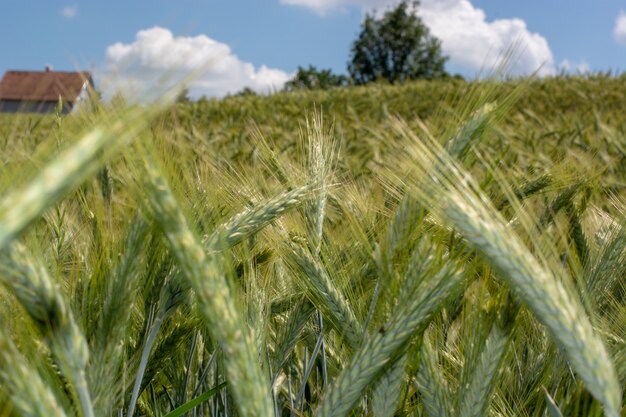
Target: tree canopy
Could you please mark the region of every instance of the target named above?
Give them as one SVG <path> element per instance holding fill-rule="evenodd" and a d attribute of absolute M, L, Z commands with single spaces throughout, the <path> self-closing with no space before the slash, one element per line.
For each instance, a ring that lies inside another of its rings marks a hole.
<path fill-rule="evenodd" d="M 441 77 L 447 75 L 444 68 L 447 57 L 442 54 L 441 43 L 438 39 L 432 36 L 426 26 L 415 12 L 419 6 L 419 2 L 402 0 L 397 6 L 387 11 L 379 19 L 373 14 L 367 14 L 362 24 L 361 31 L 351 48 L 351 55 L 348 70 L 355 84 L 364 84 L 380 79 L 384 79 L 394 83 L 412 79 L 424 78 L 429 79 Z"/>
<path fill-rule="evenodd" d="M 349 79 L 344 75 L 338 75 L 333 73 L 331 69 L 319 70 L 314 65 L 309 65 L 308 69 L 299 66 L 297 71 L 293 78 L 286 83 L 285 88 L 286 91 L 290 91 L 308 89 L 306 90 L 319 89 L 328 89 L 334 87 L 344 86 L 349 84 Z"/>

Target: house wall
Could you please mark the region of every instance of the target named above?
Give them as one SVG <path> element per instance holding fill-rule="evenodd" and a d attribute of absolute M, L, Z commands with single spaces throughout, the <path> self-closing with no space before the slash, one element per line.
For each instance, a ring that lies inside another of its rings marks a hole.
<path fill-rule="evenodd" d="M 55 113 L 58 102 L 54 101 L 38 102 L 27 102 L 15 100 L 0 100 L 0 112 L 5 113 Z M 72 103 L 64 102 L 62 114 L 66 114 L 70 112 L 72 108 Z"/>
<path fill-rule="evenodd" d="M 87 80 L 83 85 L 81 90 L 79 94 L 75 100 L 72 107 L 71 112 L 76 112 L 82 109 L 87 108 L 94 104 L 91 100 L 90 94 L 95 93 L 92 89 L 92 84 Z"/>

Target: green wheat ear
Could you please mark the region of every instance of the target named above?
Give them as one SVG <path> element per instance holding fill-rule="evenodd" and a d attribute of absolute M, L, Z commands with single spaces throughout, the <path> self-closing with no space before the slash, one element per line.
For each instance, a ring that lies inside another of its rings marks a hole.
<path fill-rule="evenodd" d="M 147 196 L 153 216 L 163 230 L 178 265 L 198 297 L 200 310 L 208 324 L 208 331 L 223 350 L 227 379 L 238 410 L 241 416 L 270 417 L 274 413 L 270 398 L 269 382 L 261 370 L 250 329 L 246 326 L 241 312 L 237 309 L 234 297 L 225 276 L 218 253 L 207 255 L 203 246 L 190 227 L 176 199 L 164 177 L 160 175 L 153 163 L 149 161 L 145 163 Z"/>
<path fill-rule="evenodd" d="M 454 411 L 451 402 L 452 394 L 448 388 L 445 376 L 441 370 L 438 359 L 438 352 L 433 349 L 430 339 L 428 330 L 424 335 L 421 348 L 419 362 L 419 369 L 416 378 L 415 384 L 417 388 L 422 396 L 422 403 L 427 417 L 450 417 Z"/>
<path fill-rule="evenodd" d="M 6 329 L 1 329 L 0 334 L 0 358 L 2 362 L 0 369 L 0 380 L 10 395 L 11 404 L 20 415 L 31 417 L 40 417 L 44 416 L 57 417 L 66 417 L 66 414 L 53 393 L 25 357 L 18 351 Z"/>
<path fill-rule="evenodd" d="M 208 249 L 215 250 L 222 247 L 229 248 L 234 246 L 258 232 L 289 210 L 303 203 L 315 187 L 315 183 L 298 187 L 280 194 L 266 201 L 251 208 L 247 208 L 230 219 L 219 227 L 209 236 L 205 239 L 204 244 Z"/>
<path fill-rule="evenodd" d="M 317 417 L 342 417 L 348 415 L 367 387 L 379 380 L 387 367 L 391 366 L 402 356 L 411 337 L 421 334 L 433 315 L 452 294 L 459 290 L 463 281 L 460 268 L 453 262 L 441 263 L 437 261 L 433 252 L 434 248 L 430 239 L 423 237 L 413 257 L 416 262 L 407 273 L 407 281 L 415 285 L 406 296 L 406 303 L 400 303 L 392 313 L 389 319 L 380 330 L 371 335 L 353 356 L 347 366 L 342 370 L 334 384 L 330 387 L 316 413 Z"/>
<path fill-rule="evenodd" d="M 404 355 L 384 372 L 373 391 L 372 404 L 372 410 L 375 417 L 393 417 L 398 407 L 398 403 L 400 399 L 402 385 L 405 373 L 405 369 L 407 362 L 407 356 Z"/>
<path fill-rule="evenodd" d="M 70 389 L 81 404 L 83 417 L 94 417 L 94 412 L 91 397 L 87 384 L 85 372 L 89 356 L 87 343 L 83 334 L 79 329 L 75 321 L 68 302 L 45 268 L 34 261 L 25 246 L 16 242 L 0 259 L 0 280 L 8 287 L 12 289 L 16 297 L 25 309 L 49 345 L 58 366 L 71 383 Z"/>
<path fill-rule="evenodd" d="M 471 176 L 455 163 L 436 142 L 419 140 L 403 123 L 398 121 L 393 124 L 396 132 L 409 140 L 412 146 L 408 151 L 409 158 L 401 165 L 412 172 L 415 195 L 429 208 L 445 219 L 473 245 L 498 272 L 500 277 L 512 287 L 564 350 L 572 366 L 578 373 L 589 391 L 604 405 L 607 416 L 618 417 L 621 406 L 621 390 L 613 364 L 601 339 L 595 333 L 580 301 L 569 292 L 561 281 L 548 269 L 539 263 L 517 235 L 511 231 L 500 214 L 475 184 Z"/>

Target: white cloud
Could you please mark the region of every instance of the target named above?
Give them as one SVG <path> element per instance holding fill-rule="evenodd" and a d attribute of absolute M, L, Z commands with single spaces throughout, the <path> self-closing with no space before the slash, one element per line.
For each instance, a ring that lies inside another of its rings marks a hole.
<path fill-rule="evenodd" d="M 419 14 L 435 36 L 441 39 L 444 52 L 450 56 L 451 62 L 470 69 L 492 68 L 496 66 L 502 56 L 513 46 L 515 47 L 514 56 L 509 69 L 513 75 L 530 74 L 538 70 L 538 75 L 549 75 L 554 73 L 554 63 L 553 56 L 547 41 L 543 36 L 529 31 L 524 20 L 517 18 L 487 21 L 484 11 L 473 6 L 469 0 L 424 0 L 419 10 Z"/>
<path fill-rule="evenodd" d="M 61 15 L 67 19 L 71 19 L 77 16 L 78 12 L 78 8 L 74 5 L 75 6 L 68 6 L 64 7 L 61 11 Z"/>
<path fill-rule="evenodd" d="M 518 18 L 487 20 L 484 11 L 474 6 L 470 0 L 422 0 L 418 9 L 418 13 L 434 35 L 441 40 L 444 53 L 448 55 L 451 63 L 464 69 L 474 71 L 484 69 L 488 70 L 497 66 L 502 56 L 514 46 L 514 58 L 507 68 L 512 75 L 530 74 L 538 70 L 538 75 L 549 75 L 555 72 L 553 55 L 546 39 L 542 36 L 529 30 L 524 20 Z M 398 2 L 393 0 L 280 0 L 285 4 L 298 5 L 311 8 L 321 13 L 344 6 L 357 6 L 366 11 L 376 8 L 379 12 L 386 7 Z"/>
<path fill-rule="evenodd" d="M 354 6 L 366 10 L 379 9 L 384 8 L 394 2 L 394 0 L 279 0 L 282 4 L 307 7 L 317 12 L 322 15 L 324 15 L 331 11 L 340 9 L 346 6 Z"/>
<path fill-rule="evenodd" d="M 267 93 L 281 88 L 291 75 L 281 70 L 269 68 L 264 65 L 257 69 L 250 63 L 242 61 L 233 53 L 229 46 L 202 35 L 191 37 L 174 36 L 169 29 L 157 27 L 139 31 L 132 43 L 115 43 L 106 49 L 106 63 L 108 75 L 105 81 L 107 94 L 122 88 L 129 96 L 137 95 L 143 98 L 160 94 L 166 89 L 184 80 L 190 79 L 188 86 L 190 95 L 196 97 L 204 95 L 221 97 L 229 93 L 235 93 L 247 87 L 261 93 Z"/>
<path fill-rule="evenodd" d="M 616 42 L 622 45 L 626 45 L 626 13 L 621 9 L 620 12 L 616 20 L 613 35 Z"/>

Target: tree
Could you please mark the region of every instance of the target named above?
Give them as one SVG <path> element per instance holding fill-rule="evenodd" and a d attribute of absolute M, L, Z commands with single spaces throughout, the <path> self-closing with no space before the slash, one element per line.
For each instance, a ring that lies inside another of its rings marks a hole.
<path fill-rule="evenodd" d="M 353 44 L 351 50 L 351 59 L 348 70 L 355 84 L 364 84 L 381 78 L 393 82 L 402 82 L 406 80 L 423 78 L 430 79 L 445 76 L 444 65 L 447 59 L 442 53 L 440 40 L 430 35 L 429 30 L 418 16 L 414 13 L 419 5 L 419 1 L 412 1 L 402 0 L 396 7 L 385 12 L 383 16 L 378 19 L 373 15 L 367 14 L 362 25 L 360 34 Z"/>
<path fill-rule="evenodd" d="M 348 86 L 349 80 L 345 75 L 339 75 L 332 73 L 331 69 L 319 70 L 314 65 L 310 65 L 306 69 L 299 66 L 295 76 L 285 84 L 285 91 L 324 89 L 328 89 L 334 87 Z"/>
<path fill-rule="evenodd" d="M 184 88 L 182 89 L 181 89 L 177 96 L 176 101 L 178 103 L 187 103 L 191 101 L 190 97 L 189 96 L 189 90 L 188 88 Z"/>

